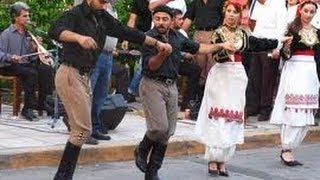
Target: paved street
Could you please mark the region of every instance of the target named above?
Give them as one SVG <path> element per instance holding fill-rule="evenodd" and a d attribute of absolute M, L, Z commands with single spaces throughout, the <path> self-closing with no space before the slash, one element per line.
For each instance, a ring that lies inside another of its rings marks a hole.
<path fill-rule="evenodd" d="M 286 167 L 280 164 L 279 155 L 279 149 L 274 148 L 270 149 L 261 149 L 238 151 L 235 158 L 228 165 L 231 177 L 227 178 L 219 177 L 208 177 L 206 171 L 206 164 L 201 155 L 199 156 L 185 157 L 181 157 L 166 159 L 163 167 L 160 173 L 163 180 L 197 180 L 218 179 L 241 180 L 316 180 L 320 179 L 320 143 L 315 144 L 302 145 L 296 152 L 296 158 L 305 164 L 303 167 Z M 93 165 L 89 166 L 78 166 L 75 175 L 74 180 L 143 180 L 143 174 L 139 172 L 132 161 L 126 162 L 119 162 Z M 40 168 L 37 168 L 21 170 L 4 170 L 0 171 L 0 179 L 7 180 L 51 180 L 55 172 L 57 167 L 44 167 Z"/>

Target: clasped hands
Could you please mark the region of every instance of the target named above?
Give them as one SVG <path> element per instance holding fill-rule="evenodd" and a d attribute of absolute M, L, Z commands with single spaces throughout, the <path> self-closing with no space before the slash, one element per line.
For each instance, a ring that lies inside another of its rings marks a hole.
<path fill-rule="evenodd" d="M 283 43 L 283 48 L 285 49 L 289 49 L 292 42 L 293 36 L 285 36 L 279 40 L 281 41 L 279 42 Z M 280 53 L 278 49 L 275 49 L 272 51 L 271 58 L 272 59 L 278 60 L 280 57 Z"/>
<path fill-rule="evenodd" d="M 166 56 L 169 56 L 172 52 L 172 47 L 169 43 L 165 43 L 158 41 L 155 48 L 157 49 L 159 54 Z"/>
<path fill-rule="evenodd" d="M 233 43 L 227 42 L 223 42 L 225 43 L 221 43 L 221 47 L 226 50 L 229 55 L 231 55 L 235 53 L 236 51 L 235 47 L 234 47 Z M 279 41 L 284 44 L 284 48 L 290 48 L 290 46 L 292 42 L 293 37 L 291 36 L 285 36 Z M 276 49 L 275 48 L 272 52 L 272 59 L 278 59 L 279 57 L 279 51 Z"/>
<path fill-rule="evenodd" d="M 281 40 L 281 41 L 283 44 L 283 48 L 285 49 L 289 49 L 293 39 L 293 36 L 284 36 Z"/>

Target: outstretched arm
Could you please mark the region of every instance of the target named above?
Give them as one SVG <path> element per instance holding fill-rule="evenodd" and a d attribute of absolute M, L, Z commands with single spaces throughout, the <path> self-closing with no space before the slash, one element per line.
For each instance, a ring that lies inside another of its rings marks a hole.
<path fill-rule="evenodd" d="M 198 53 L 205 54 L 211 53 L 215 53 L 218 52 L 218 51 L 223 49 L 227 51 L 228 52 L 234 52 L 235 50 L 235 49 L 232 43 L 226 42 L 222 42 L 224 43 L 208 44 L 200 44 L 200 49 L 199 47 Z"/>
<path fill-rule="evenodd" d="M 261 38 L 257 38 L 253 36 L 249 36 L 249 51 L 259 52 L 260 51 L 267 51 L 272 50 L 276 48 L 277 48 L 278 44 L 278 40 L 274 39 Z"/>
<path fill-rule="evenodd" d="M 284 45 L 290 45 L 292 41 L 293 37 L 291 36 L 287 36 L 283 37 L 279 42 L 277 39 L 257 38 L 253 36 L 249 36 L 249 50 L 252 51 L 256 52 L 263 51 L 268 51 L 272 50 L 281 45 L 281 43 L 284 43 Z"/>
<path fill-rule="evenodd" d="M 151 11 L 154 11 L 152 10 L 159 6 L 164 5 L 165 5 L 171 1 L 175 1 L 173 0 L 150 0 L 149 5 L 150 6 L 148 6 Z"/>
<path fill-rule="evenodd" d="M 130 14 L 129 19 L 127 23 L 127 26 L 133 28 L 135 27 L 137 18 L 137 14 L 131 13 Z M 124 40 L 121 45 L 122 49 L 127 50 L 128 50 L 129 45 L 128 41 Z"/>

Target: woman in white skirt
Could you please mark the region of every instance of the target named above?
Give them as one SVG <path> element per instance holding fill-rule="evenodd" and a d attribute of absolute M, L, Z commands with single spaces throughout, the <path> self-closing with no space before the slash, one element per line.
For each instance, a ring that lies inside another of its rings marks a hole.
<path fill-rule="evenodd" d="M 224 24 L 214 31 L 212 38 L 212 43 L 230 42 L 233 43 L 237 51 L 233 52 L 220 51 L 214 55 L 214 59 L 218 62 L 211 68 L 206 82 L 204 95 L 196 125 L 196 133 L 200 138 L 201 142 L 206 145 L 205 158 L 208 162 L 208 169 L 209 175 L 214 175 L 229 176 L 224 163 L 231 159 L 234 154 L 236 148 L 236 144 L 242 144 L 244 140 L 244 134 L 243 136 L 244 127 L 243 123 L 244 119 L 245 93 L 247 82 L 247 78 L 246 73 L 242 64 L 242 53 L 245 51 L 262 51 L 271 50 L 277 47 L 279 41 L 275 40 L 260 39 L 250 36 L 248 32 L 238 26 L 241 16 L 242 5 L 236 2 L 227 0 L 223 10 L 224 14 Z M 287 41 L 291 38 L 284 38 L 283 41 Z"/>
<path fill-rule="evenodd" d="M 318 107 L 318 99 L 319 81 L 317 76 L 316 65 L 314 58 L 315 49 L 319 49 L 319 31 L 314 28 L 310 23 L 317 10 L 317 6 L 314 2 L 306 1 L 299 5 L 295 20 L 288 26 L 288 35 L 293 37 L 292 44 L 283 47 L 283 54 L 286 60 L 282 72 L 278 91 L 270 121 L 270 123 L 279 125 L 281 128 L 281 137 L 282 149 L 280 157 L 283 163 L 288 166 L 293 166 L 302 165 L 301 163 L 295 160 L 291 150 L 295 149 L 302 142 L 307 132 L 307 125 L 314 125 L 314 112 Z"/>

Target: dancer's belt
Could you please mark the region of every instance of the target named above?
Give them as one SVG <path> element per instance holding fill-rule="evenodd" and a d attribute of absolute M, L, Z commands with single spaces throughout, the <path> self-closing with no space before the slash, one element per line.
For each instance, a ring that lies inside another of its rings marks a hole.
<path fill-rule="evenodd" d="M 235 55 L 234 53 L 235 62 L 242 62 L 242 55 L 241 55 L 237 53 Z"/>
<path fill-rule="evenodd" d="M 75 68 L 78 70 L 80 75 L 89 75 L 90 72 L 92 68 L 90 67 L 86 67 L 80 66 L 72 62 L 66 61 L 62 63 L 64 65 Z"/>
<path fill-rule="evenodd" d="M 152 79 L 156 81 L 162 82 L 168 85 L 173 85 L 174 84 L 176 80 L 171 78 L 163 77 L 149 77 Z"/>
<path fill-rule="evenodd" d="M 315 52 L 314 54 L 314 50 L 310 49 L 306 49 L 308 50 L 302 50 L 294 51 L 292 55 L 303 55 L 310 56 L 314 56 Z"/>

